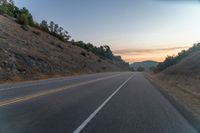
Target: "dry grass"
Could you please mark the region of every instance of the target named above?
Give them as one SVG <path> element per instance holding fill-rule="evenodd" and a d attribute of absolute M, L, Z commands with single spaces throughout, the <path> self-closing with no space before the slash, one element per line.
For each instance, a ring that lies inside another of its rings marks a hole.
<path fill-rule="evenodd" d="M 169 94 L 175 98 L 179 103 L 181 103 L 187 108 L 194 114 L 200 118 L 200 51 L 197 51 L 192 53 L 187 57 L 181 61 L 179 63 L 168 68 L 162 72 L 158 74 L 152 74 L 150 75 L 151 79 L 155 82 L 160 86 Z"/>
<path fill-rule="evenodd" d="M 197 82 L 196 79 L 191 78 L 187 77 L 182 77 L 173 75 L 173 76 L 166 75 L 162 74 L 157 75 L 153 74 L 148 74 L 148 77 L 159 86 L 163 89 L 163 91 L 170 95 L 177 101 L 184 106 L 193 113 L 196 117 L 200 119 L 200 97 L 199 93 L 195 92 L 200 88 L 196 88 L 197 85 L 198 87 L 200 82 Z M 187 79 L 187 82 L 185 82 L 185 79 Z M 192 89 L 189 89 L 190 88 Z M 196 91 L 193 91 L 194 90 Z"/>

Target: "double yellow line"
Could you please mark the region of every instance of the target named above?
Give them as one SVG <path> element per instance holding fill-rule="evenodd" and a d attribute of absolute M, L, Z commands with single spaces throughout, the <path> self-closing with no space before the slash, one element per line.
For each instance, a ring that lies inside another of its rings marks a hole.
<path fill-rule="evenodd" d="M 118 74 L 114 75 L 105 77 L 92 80 L 79 83 L 72 85 L 61 87 L 55 89 L 44 91 L 29 95 L 25 96 L 18 97 L 11 99 L 3 101 L 0 101 L 0 107 L 5 106 L 12 104 L 21 102 L 33 99 L 34 98 L 35 98 L 51 94 L 59 92 L 66 90 L 70 88 L 72 88 L 84 85 L 95 82 L 111 78 L 119 76 L 121 74 Z"/>

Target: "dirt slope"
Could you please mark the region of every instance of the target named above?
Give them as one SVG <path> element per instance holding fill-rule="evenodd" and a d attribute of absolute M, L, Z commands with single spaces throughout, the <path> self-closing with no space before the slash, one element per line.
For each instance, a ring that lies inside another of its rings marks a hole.
<path fill-rule="evenodd" d="M 199 76 L 200 72 L 200 51 L 193 53 L 188 57 L 183 60 L 177 64 L 173 66 L 166 69 L 163 73 L 168 74 L 177 75 L 181 75 L 194 77 L 195 76 Z"/>
<path fill-rule="evenodd" d="M 160 74 L 158 75 L 159 77 L 160 78 L 178 86 L 190 91 L 192 91 L 200 94 L 200 51 L 193 53 L 189 56 L 181 61 L 177 64 L 170 67 L 165 70 Z"/>
<path fill-rule="evenodd" d="M 175 99 L 181 103 L 189 110 L 194 114 L 194 116 L 200 119 L 200 71 L 200 51 L 199 51 L 191 53 L 188 57 L 187 57 L 181 61 L 179 63 L 168 68 L 162 72 L 158 74 L 152 76 L 152 77 L 156 83 L 160 85 L 168 94 L 172 95 Z"/>
<path fill-rule="evenodd" d="M 65 43 L 50 35 L 37 29 L 30 27 L 27 29 L 18 24 L 13 20 L 0 15 L 0 81 L 9 80 L 24 80 L 45 78 L 47 77 L 59 75 L 67 75 L 79 73 L 90 73 L 110 71 L 121 71 L 128 70 L 128 64 L 121 61 L 102 60 L 91 52 L 88 52 L 83 49 L 73 45 L 70 43 Z"/>

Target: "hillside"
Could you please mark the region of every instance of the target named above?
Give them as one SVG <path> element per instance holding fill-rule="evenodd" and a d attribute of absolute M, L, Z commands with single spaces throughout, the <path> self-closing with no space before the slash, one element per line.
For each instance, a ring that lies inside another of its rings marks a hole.
<path fill-rule="evenodd" d="M 200 99 L 200 44 L 195 44 L 194 46 L 189 49 L 185 51 L 180 52 L 177 56 L 173 57 L 168 57 L 164 62 L 160 64 L 161 68 L 165 68 L 163 71 L 159 72 L 154 75 L 152 75 L 152 77 L 156 83 L 160 85 L 167 93 L 171 95 L 177 100 L 181 103 L 196 116 L 199 116 L 200 119 L 200 109 L 199 105 Z"/>
<path fill-rule="evenodd" d="M 146 70 L 150 70 L 151 67 L 156 67 L 158 64 L 158 62 L 152 61 L 144 61 L 142 62 L 137 62 L 130 64 L 130 67 L 134 68 L 134 70 L 136 70 L 140 67 L 146 68 L 144 69 Z"/>
<path fill-rule="evenodd" d="M 167 74 L 168 75 L 174 75 L 189 76 L 191 77 L 200 76 L 200 51 L 192 53 L 190 56 L 189 56 L 179 62 L 179 63 L 172 66 L 163 71 L 163 73 Z"/>
<path fill-rule="evenodd" d="M 157 75 L 161 78 L 167 81 L 177 85 L 187 90 L 191 91 L 195 93 L 199 93 L 200 94 L 200 58 L 200 51 L 196 52 L 195 52 L 190 55 L 182 60 L 178 63 L 170 67 L 169 67 L 159 74 Z"/>
<path fill-rule="evenodd" d="M 28 26 L 23 26 L 16 23 L 14 19 L 5 17 L 0 15 L 0 80 L 25 80 L 45 78 L 47 77 L 59 75 L 67 75 L 83 73 L 91 73 L 113 71 L 124 71 L 129 69 L 128 64 L 119 59 L 117 60 L 102 59 L 91 52 L 85 50 L 77 46 L 73 45 L 69 42 L 64 42 L 51 35 L 36 28 Z"/>

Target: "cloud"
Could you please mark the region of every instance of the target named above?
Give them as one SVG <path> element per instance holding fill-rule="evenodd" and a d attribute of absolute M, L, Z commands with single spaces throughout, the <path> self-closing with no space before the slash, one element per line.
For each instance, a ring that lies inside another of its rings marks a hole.
<path fill-rule="evenodd" d="M 113 53 L 117 55 L 136 55 L 146 53 L 157 53 L 164 52 L 173 51 L 185 49 L 190 48 L 186 46 L 183 47 L 172 47 L 168 48 L 154 49 L 124 49 L 114 50 Z"/>
<path fill-rule="evenodd" d="M 112 52 L 116 55 L 120 55 L 122 58 L 123 59 L 128 62 L 138 62 L 148 60 L 152 60 L 161 62 L 162 61 L 168 56 L 176 55 L 177 53 L 181 51 L 190 48 L 185 46 L 186 47 L 171 47 L 167 48 L 153 49 L 125 49 L 115 50 Z"/>

